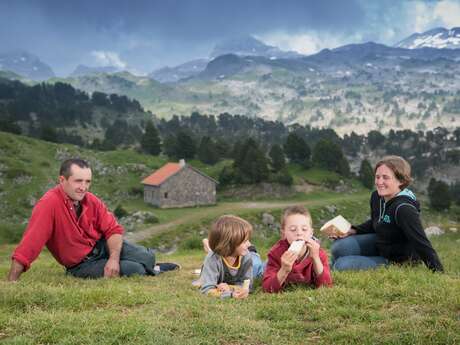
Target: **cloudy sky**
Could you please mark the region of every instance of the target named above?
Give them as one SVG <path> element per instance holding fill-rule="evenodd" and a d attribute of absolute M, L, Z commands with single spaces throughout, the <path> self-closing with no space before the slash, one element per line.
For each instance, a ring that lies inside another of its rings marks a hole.
<path fill-rule="evenodd" d="M 324 48 L 331 48 L 350 43 L 360 43 L 370 41 L 392 45 L 415 32 L 422 32 L 435 27 L 453 28 L 460 25 L 460 0 L 235 0 L 0 0 L 0 52 L 22 49 L 34 54 L 51 66 L 58 75 L 65 75 L 73 71 L 78 64 L 93 66 L 113 65 L 139 74 L 148 73 L 159 67 L 176 65 L 197 58 L 207 57 L 215 44 L 225 39 L 241 35 L 253 35 L 264 42 L 286 50 L 294 50 L 304 54 L 312 54 Z"/>

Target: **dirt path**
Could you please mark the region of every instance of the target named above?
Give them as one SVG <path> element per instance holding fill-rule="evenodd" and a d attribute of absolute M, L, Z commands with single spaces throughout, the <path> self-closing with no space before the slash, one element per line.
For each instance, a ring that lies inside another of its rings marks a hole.
<path fill-rule="evenodd" d="M 139 242 L 158 234 L 183 224 L 200 220 L 201 218 L 215 215 L 216 217 L 223 214 L 231 212 L 235 213 L 236 212 L 247 209 L 265 209 L 267 210 L 283 208 L 290 205 L 299 204 L 310 206 L 316 206 L 344 200 L 346 199 L 353 200 L 362 198 L 362 195 L 335 195 L 329 198 L 324 198 L 312 201 L 294 201 L 270 202 L 266 201 L 242 202 L 234 202 L 220 203 L 216 206 L 211 208 L 204 208 L 194 213 L 185 215 L 173 221 L 156 225 L 140 231 L 127 233 L 125 237 L 128 241 L 135 242 Z"/>

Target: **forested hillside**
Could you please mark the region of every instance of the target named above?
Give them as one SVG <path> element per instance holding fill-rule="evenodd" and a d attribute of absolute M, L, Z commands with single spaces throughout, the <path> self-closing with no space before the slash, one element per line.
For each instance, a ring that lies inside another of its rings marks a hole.
<path fill-rule="evenodd" d="M 133 148 L 154 155 L 163 154 L 172 159 L 198 159 L 207 164 L 213 164 L 223 159 L 233 159 L 237 162 L 242 162 L 242 171 L 248 171 L 248 166 L 244 167 L 244 159 L 266 165 L 276 172 L 282 171 L 285 162 L 296 162 L 307 168 L 316 165 L 333 170 L 346 176 L 350 171 L 357 173 L 364 158 L 373 162 L 385 154 L 395 154 L 403 156 L 411 162 L 416 177 L 430 179 L 433 175 L 452 183 L 459 174 L 441 174 L 436 171 L 448 172 L 460 165 L 460 127 L 452 131 L 440 127 L 429 131 L 391 130 L 385 136 L 378 131 L 371 131 L 365 135 L 359 135 L 353 132 L 340 137 L 333 129 L 324 129 L 296 124 L 286 125 L 280 122 L 224 113 L 217 115 L 203 115 L 195 111 L 189 116 L 174 116 L 170 119 L 158 119 L 152 114 L 143 110 L 138 101 L 122 96 L 95 91 L 90 95 L 64 83 L 28 85 L 6 79 L 0 79 L 0 130 L 31 136 L 53 142 L 71 143 L 84 147 L 101 150 L 121 148 Z M 257 178 L 236 177 L 236 181 L 259 182 L 270 177 L 262 170 Z M 278 179 L 288 182 L 284 173 Z M 245 158 L 239 154 L 248 152 L 252 153 Z"/>
<path fill-rule="evenodd" d="M 53 142 L 64 142 L 76 144 L 82 146 L 93 146 L 99 148 L 111 149 L 121 145 L 132 145 L 142 132 L 141 123 L 151 115 L 143 110 L 138 101 L 130 99 L 123 95 L 112 94 L 108 95 L 100 92 L 95 92 L 90 95 L 74 88 L 68 84 L 58 82 L 54 84 L 42 83 L 31 86 L 25 85 L 19 81 L 0 78 L 0 129 L 14 133 L 27 135 Z"/>

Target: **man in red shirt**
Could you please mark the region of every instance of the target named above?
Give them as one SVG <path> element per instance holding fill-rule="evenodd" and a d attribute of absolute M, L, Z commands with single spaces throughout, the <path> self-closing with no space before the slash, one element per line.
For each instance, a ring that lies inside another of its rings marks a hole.
<path fill-rule="evenodd" d="M 29 269 L 31 264 L 38 256 L 45 245 L 57 261 L 67 268 L 67 272 L 77 277 L 86 278 L 129 276 L 134 274 L 151 275 L 164 271 L 179 268 L 177 264 L 159 264 L 155 267 L 155 256 L 153 250 L 137 245 L 128 243 L 122 239 L 123 229 L 117 222 L 113 214 L 109 212 L 104 203 L 93 194 L 88 191 L 91 183 L 92 174 L 91 169 L 86 161 L 79 159 L 69 159 L 62 163 L 60 171 L 59 184 L 47 192 L 37 203 L 34 208 L 26 230 L 20 243 L 13 253 L 11 268 L 7 279 L 11 281 L 16 281 L 22 273 Z"/>

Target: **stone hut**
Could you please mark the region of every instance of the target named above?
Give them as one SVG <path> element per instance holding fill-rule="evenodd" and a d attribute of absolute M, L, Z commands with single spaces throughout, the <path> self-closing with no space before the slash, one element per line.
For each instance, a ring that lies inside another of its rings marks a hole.
<path fill-rule="evenodd" d="M 216 186 L 218 182 L 190 165 L 186 164 L 183 159 L 178 163 L 168 163 L 144 179 L 142 183 L 144 186 L 144 201 L 161 208 L 186 207 L 202 205 L 210 205 L 216 203 Z"/>

